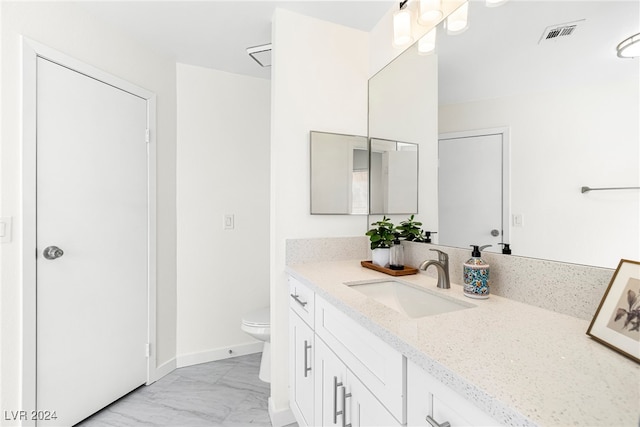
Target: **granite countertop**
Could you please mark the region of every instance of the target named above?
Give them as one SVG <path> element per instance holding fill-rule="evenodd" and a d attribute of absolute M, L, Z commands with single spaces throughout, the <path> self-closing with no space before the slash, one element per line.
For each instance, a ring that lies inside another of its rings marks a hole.
<path fill-rule="evenodd" d="M 521 303 L 494 295 L 484 301 L 464 297 L 462 286 L 452 283 L 449 290 L 436 289 L 436 280 L 422 273 L 396 278 L 477 306 L 472 308 L 416 319 L 411 319 L 342 284 L 346 282 L 393 278 L 388 275 L 361 267 L 360 262 L 354 260 L 290 265 L 286 271 L 435 377 L 482 409 L 499 422 L 508 425 L 564 426 L 569 425 L 592 426 L 638 426 L 640 418 L 640 365 L 586 336 L 588 321 Z"/>

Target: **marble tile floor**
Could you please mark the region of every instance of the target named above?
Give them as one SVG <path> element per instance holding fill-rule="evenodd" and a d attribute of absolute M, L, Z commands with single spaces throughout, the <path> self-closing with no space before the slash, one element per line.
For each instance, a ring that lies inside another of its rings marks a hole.
<path fill-rule="evenodd" d="M 267 406 L 267 400 L 270 393 L 270 385 L 259 380 L 258 375 L 261 353 L 221 360 L 177 369 L 151 385 L 138 388 L 75 426 L 78 427 L 129 427 L 133 426 L 168 427 L 256 426 L 271 426 Z"/>

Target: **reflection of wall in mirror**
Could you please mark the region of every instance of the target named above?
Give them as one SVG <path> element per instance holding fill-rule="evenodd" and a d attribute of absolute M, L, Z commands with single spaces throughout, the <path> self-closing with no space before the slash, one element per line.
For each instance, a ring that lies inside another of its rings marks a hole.
<path fill-rule="evenodd" d="M 310 135 L 311 141 L 310 153 L 311 157 L 311 214 L 366 214 L 368 210 L 368 153 L 366 137 L 312 131 Z"/>
<path fill-rule="evenodd" d="M 595 85 L 442 106 L 439 115 L 439 126 L 442 133 L 509 125 L 511 138 L 511 211 L 524 217 L 523 226 L 511 228 L 511 245 L 519 255 L 613 268 L 621 258 L 640 259 L 640 191 L 600 192 L 586 195 L 579 192 L 582 185 L 609 187 L 640 185 L 640 136 L 638 126 L 640 90 L 637 78 Z"/>
<path fill-rule="evenodd" d="M 415 48 L 411 48 L 369 80 L 369 138 L 378 138 L 396 141 L 405 141 L 418 144 L 418 155 L 419 173 L 417 183 L 420 193 L 417 201 L 418 207 L 407 212 L 403 207 L 401 214 L 418 212 L 416 219 L 423 222 L 425 229 L 434 231 L 438 229 L 437 206 L 434 202 L 437 198 L 437 57 L 433 55 L 424 56 L 417 54 Z M 389 213 L 382 206 L 383 200 L 377 198 L 372 184 L 371 205 L 371 212 L 377 214 Z M 372 183 L 378 179 L 374 175 L 376 159 L 372 152 Z"/>
<path fill-rule="evenodd" d="M 349 157 L 346 143 L 340 136 L 327 133 L 311 132 L 311 169 L 312 173 L 311 184 L 311 213 L 324 214 L 349 213 Z"/>
<path fill-rule="evenodd" d="M 353 163 L 351 185 L 351 213 L 356 214 L 367 214 L 369 211 L 368 203 L 369 173 L 369 151 L 365 148 L 353 148 Z"/>
<path fill-rule="evenodd" d="M 390 151 L 383 154 L 383 169 L 385 176 L 383 183 L 385 187 L 383 192 L 384 196 L 384 201 L 383 212 L 409 214 L 417 212 L 418 177 L 417 160 L 417 153 L 414 151 Z"/>

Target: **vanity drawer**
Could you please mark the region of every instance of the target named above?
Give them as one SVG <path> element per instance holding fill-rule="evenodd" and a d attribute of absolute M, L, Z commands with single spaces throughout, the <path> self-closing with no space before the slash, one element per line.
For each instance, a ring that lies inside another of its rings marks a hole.
<path fill-rule="evenodd" d="M 473 427 L 502 425 L 482 410 L 473 402 L 468 400 L 432 376 L 410 360 L 407 364 L 407 425 L 411 427 L 429 427 L 433 425 L 426 418 L 430 417 L 436 422 L 442 424 L 448 422 L 451 427 L 469 426 Z"/>
<path fill-rule="evenodd" d="M 315 327 L 316 335 L 322 339 L 399 422 L 403 424 L 404 391 L 403 383 L 406 363 L 404 356 L 355 321 L 320 297 L 316 296 L 315 319 Z"/>
<path fill-rule="evenodd" d="M 297 313 L 303 321 L 309 325 L 313 330 L 314 326 L 314 292 L 293 277 L 289 276 L 288 279 L 289 286 L 290 304 L 291 309 Z"/>

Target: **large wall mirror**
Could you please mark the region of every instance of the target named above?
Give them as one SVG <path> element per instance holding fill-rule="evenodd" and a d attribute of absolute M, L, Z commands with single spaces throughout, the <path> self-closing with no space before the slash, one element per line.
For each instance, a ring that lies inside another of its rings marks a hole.
<path fill-rule="evenodd" d="M 407 79 L 435 80 L 437 96 L 437 128 L 434 134 L 422 125 L 422 138 L 431 138 L 421 144 L 420 174 L 431 174 L 427 184 L 421 176 L 420 198 L 435 185 L 436 194 L 427 197 L 437 206 L 443 194 L 461 200 L 470 192 L 482 192 L 489 183 L 484 177 L 487 168 L 474 153 L 458 153 L 459 162 L 476 172 L 463 189 L 453 190 L 437 171 L 439 146 L 456 136 L 492 133 L 497 129 L 505 129 L 507 147 L 499 151 L 507 162 L 502 189 L 506 205 L 503 214 L 500 239 L 507 240 L 516 255 L 613 268 L 621 258 L 640 259 L 640 192 L 636 189 L 581 192 L 581 188 L 640 187 L 640 129 L 640 59 L 621 59 L 616 56 L 616 45 L 640 29 L 640 1 L 575 1 L 547 2 L 510 0 L 498 7 L 488 8 L 481 1 L 471 1 L 469 7 L 469 27 L 463 34 L 447 35 L 442 25 L 437 27 L 436 53 L 422 58 L 413 46 L 391 63 L 394 75 Z M 383 103 L 385 96 L 393 96 L 399 80 L 389 79 L 385 68 L 370 81 L 370 96 Z M 380 124 L 383 116 L 376 114 L 376 126 L 385 128 L 384 138 L 402 140 L 410 126 L 414 132 L 421 126 L 399 122 L 396 115 Z M 436 232 L 443 212 L 420 212 L 418 218 Z M 481 201 L 472 208 L 458 208 L 460 221 L 469 223 L 476 211 L 486 209 Z M 420 106 L 426 94 L 414 90 L 414 97 L 404 105 Z M 435 64 L 436 72 L 426 75 L 420 67 L 429 61 Z M 550 30 L 564 25 L 567 29 L 548 37 Z M 479 232 L 487 234 L 494 230 L 490 228 Z M 468 241 L 479 245 L 485 241 Z"/>

